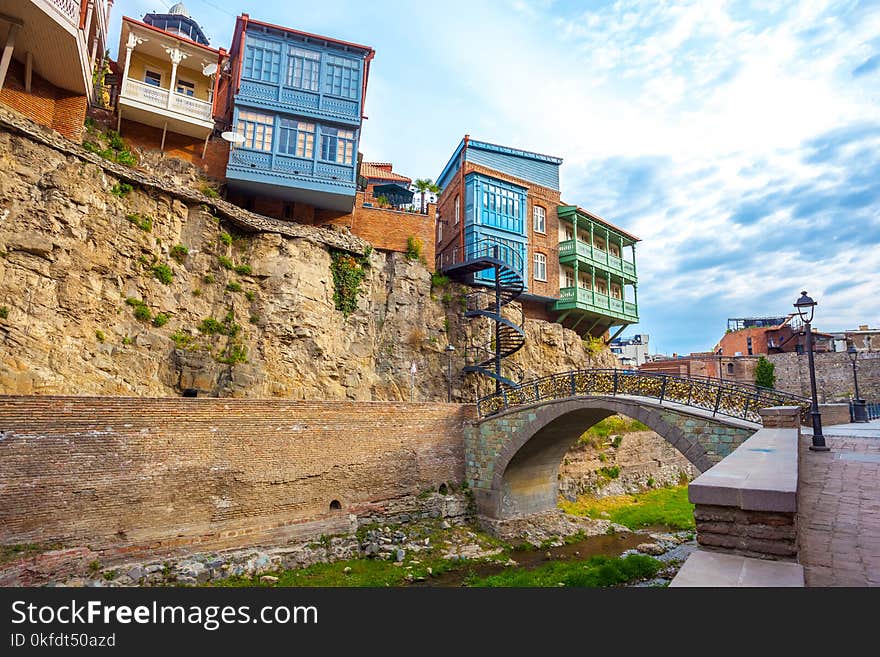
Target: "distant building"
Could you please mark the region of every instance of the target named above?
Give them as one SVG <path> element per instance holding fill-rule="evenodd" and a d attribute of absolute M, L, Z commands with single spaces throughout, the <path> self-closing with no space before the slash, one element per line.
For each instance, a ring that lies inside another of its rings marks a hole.
<path fill-rule="evenodd" d="M 5 40 L 0 40 L 0 102 L 20 112 L 35 122 L 51 128 L 74 141 L 81 141 L 86 114 L 90 104 L 101 105 L 103 89 L 94 81 L 103 66 L 111 3 L 103 0 L 0 0 L 0 35 L 5 34 Z"/>
<path fill-rule="evenodd" d="M 793 313 L 781 318 L 752 318 L 728 319 L 728 330 L 716 346 L 715 352 L 723 356 L 754 356 L 789 352 L 804 353 L 806 342 L 804 327 L 797 314 Z M 831 334 L 819 332 L 812 328 L 814 352 L 834 351 L 834 339 Z"/>
<path fill-rule="evenodd" d="M 649 339 L 649 334 L 636 334 L 631 337 L 620 337 L 616 338 L 610 342 L 610 351 L 620 360 L 622 365 L 629 368 L 637 368 L 648 361 Z"/>
<path fill-rule="evenodd" d="M 393 171 L 393 165 L 389 163 L 362 162 L 360 166 L 360 182 L 365 192 L 365 199 L 369 202 L 374 203 L 383 197 L 392 206 L 412 206 L 414 202 L 414 195 L 411 189 L 411 178 Z"/>
<path fill-rule="evenodd" d="M 198 24 L 189 14 L 181 1 L 172 6 L 167 13 L 148 13 L 144 15 L 143 22 L 168 33 L 183 37 L 189 40 L 207 46 L 211 44 Z"/>
<path fill-rule="evenodd" d="M 846 345 L 852 345 L 860 352 L 876 352 L 880 351 L 880 329 L 872 329 L 865 325 L 861 325 L 857 330 L 849 330 L 844 332 Z"/>

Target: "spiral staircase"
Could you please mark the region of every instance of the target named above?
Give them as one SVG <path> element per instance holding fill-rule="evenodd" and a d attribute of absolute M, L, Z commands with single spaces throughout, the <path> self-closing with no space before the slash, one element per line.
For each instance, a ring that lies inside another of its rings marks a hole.
<path fill-rule="evenodd" d="M 476 372 L 495 380 L 497 393 L 504 386 L 516 386 L 522 379 L 523 372 L 520 367 L 503 361 L 524 347 L 525 341 L 523 308 L 509 305 L 524 292 L 523 263 L 522 255 L 512 246 L 487 237 L 464 245 L 440 254 L 439 267 L 442 273 L 452 279 L 469 284 L 474 283 L 474 274 L 491 269 L 494 273 L 494 286 L 469 293 L 465 298 L 464 316 L 468 318 L 484 317 L 494 323 L 493 337 L 484 343 L 466 346 L 464 372 Z"/>

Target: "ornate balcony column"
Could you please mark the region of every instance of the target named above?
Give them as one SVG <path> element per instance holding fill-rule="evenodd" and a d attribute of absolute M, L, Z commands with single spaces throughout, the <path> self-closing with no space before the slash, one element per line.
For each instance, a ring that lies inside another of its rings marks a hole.
<path fill-rule="evenodd" d="M 175 87 L 176 83 L 178 66 L 180 62 L 189 57 L 176 46 L 172 48 L 165 48 L 166 53 L 168 54 L 172 63 L 172 70 L 167 103 L 166 107 L 170 108 L 171 103 L 175 92 Z"/>
<path fill-rule="evenodd" d="M 126 43 L 126 55 L 122 79 L 123 88 L 125 83 L 128 78 L 131 60 L 131 55 L 135 47 L 145 42 L 147 40 L 137 35 L 130 31 Z"/>

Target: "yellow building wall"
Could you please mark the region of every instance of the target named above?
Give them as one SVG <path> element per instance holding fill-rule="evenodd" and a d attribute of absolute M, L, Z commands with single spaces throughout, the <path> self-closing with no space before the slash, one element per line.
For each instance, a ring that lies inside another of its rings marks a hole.
<path fill-rule="evenodd" d="M 142 82 L 144 81 L 144 74 L 147 69 L 161 74 L 161 88 L 168 90 L 171 80 L 172 62 L 168 59 L 162 59 L 138 52 L 136 49 L 132 52 L 129 70 L 129 78 Z M 200 69 L 186 67 L 186 59 L 178 67 L 177 78 L 193 83 L 195 87 L 194 97 L 198 99 L 208 101 L 211 82 L 210 78 L 204 76 Z"/>

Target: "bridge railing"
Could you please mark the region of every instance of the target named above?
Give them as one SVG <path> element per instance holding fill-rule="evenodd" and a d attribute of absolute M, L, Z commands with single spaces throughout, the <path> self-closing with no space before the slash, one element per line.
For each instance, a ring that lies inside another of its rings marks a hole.
<path fill-rule="evenodd" d="M 707 379 L 694 379 L 666 374 L 614 369 L 589 369 L 565 372 L 534 379 L 478 399 L 477 406 L 479 417 L 486 417 L 514 407 L 554 400 L 593 395 L 626 395 L 648 397 L 710 411 L 715 415 L 719 414 L 744 420 L 760 422 L 759 408 L 775 406 L 799 406 L 805 419 L 811 405 L 808 399 L 780 391 L 741 383 Z"/>

